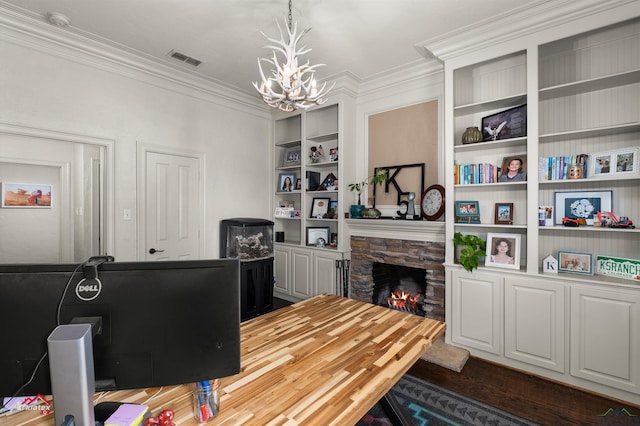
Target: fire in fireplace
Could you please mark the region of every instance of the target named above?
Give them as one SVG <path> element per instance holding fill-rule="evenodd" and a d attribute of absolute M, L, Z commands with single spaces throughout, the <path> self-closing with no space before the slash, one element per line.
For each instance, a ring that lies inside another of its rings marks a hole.
<path fill-rule="evenodd" d="M 425 316 L 424 303 L 427 285 L 426 274 L 426 270 L 422 269 L 382 263 L 374 262 L 373 267 L 373 279 L 374 283 L 373 296 L 373 302 L 376 304 L 422 316 Z"/>
<path fill-rule="evenodd" d="M 403 290 L 401 291 L 392 291 L 391 296 L 386 299 L 387 306 L 398 310 L 410 312 L 417 312 L 417 305 L 420 300 L 421 296 L 419 293 L 414 294 L 408 293 Z"/>

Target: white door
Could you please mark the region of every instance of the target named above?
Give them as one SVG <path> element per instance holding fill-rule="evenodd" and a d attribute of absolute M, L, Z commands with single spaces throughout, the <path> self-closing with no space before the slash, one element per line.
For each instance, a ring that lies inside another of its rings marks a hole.
<path fill-rule="evenodd" d="M 146 260 L 176 260 L 199 259 L 200 255 L 199 249 L 200 219 L 201 215 L 200 204 L 200 163 L 198 158 L 165 154 L 154 152 L 146 152 L 146 198 L 145 202 L 146 212 Z"/>

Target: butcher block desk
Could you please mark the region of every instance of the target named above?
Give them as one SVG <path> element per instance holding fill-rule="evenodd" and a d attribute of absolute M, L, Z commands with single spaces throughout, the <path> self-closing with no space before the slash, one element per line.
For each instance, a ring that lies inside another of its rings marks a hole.
<path fill-rule="evenodd" d="M 221 379 L 220 413 L 209 425 L 353 425 L 368 412 L 371 407 L 384 396 L 445 330 L 445 323 L 333 295 L 320 295 L 245 322 L 241 326 L 241 374 Z M 164 387 L 156 397 L 146 403 L 155 416 L 163 409 L 174 409 L 176 425 L 197 425 L 192 413 L 191 388 L 186 385 Z M 53 415 L 42 415 L 37 412 L 22 412 L 0 419 L 1 425 L 53 425 Z M 109 392 L 99 400 L 142 403 L 158 392 L 158 388 Z"/>

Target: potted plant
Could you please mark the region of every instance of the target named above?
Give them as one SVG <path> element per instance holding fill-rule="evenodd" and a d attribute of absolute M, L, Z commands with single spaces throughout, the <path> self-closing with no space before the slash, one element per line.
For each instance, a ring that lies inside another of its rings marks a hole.
<path fill-rule="evenodd" d="M 460 263 L 464 268 L 464 269 L 471 272 L 475 268 L 479 267 L 480 258 L 486 256 L 486 242 L 478 236 L 470 234 L 463 234 L 459 232 L 455 232 L 453 240 Z M 457 249 L 460 248 L 459 255 Z"/>
<path fill-rule="evenodd" d="M 362 211 L 366 208 L 361 202 L 361 195 L 367 185 L 376 185 L 383 182 L 387 179 L 387 172 L 383 170 L 377 170 L 374 175 L 368 177 L 362 181 L 357 183 L 349 184 L 349 190 L 357 192 L 357 204 L 351 206 L 350 213 L 352 218 L 362 218 Z"/>

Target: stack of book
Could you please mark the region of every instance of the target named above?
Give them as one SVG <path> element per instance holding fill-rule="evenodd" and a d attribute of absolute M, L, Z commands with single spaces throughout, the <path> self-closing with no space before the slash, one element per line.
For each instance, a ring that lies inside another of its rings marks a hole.
<path fill-rule="evenodd" d="M 579 155 L 574 155 L 550 157 L 540 157 L 539 162 L 539 180 L 544 181 L 587 178 L 587 154 L 577 154 Z M 572 176 L 570 174 L 570 166 L 581 166 L 581 172 L 580 177 Z"/>
<path fill-rule="evenodd" d="M 479 184 L 494 183 L 499 181 L 500 172 L 500 168 L 499 166 L 487 163 L 475 163 L 471 164 L 455 164 L 454 173 L 454 178 L 455 184 Z"/>

